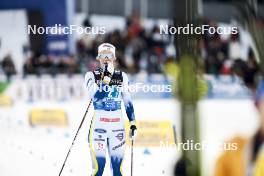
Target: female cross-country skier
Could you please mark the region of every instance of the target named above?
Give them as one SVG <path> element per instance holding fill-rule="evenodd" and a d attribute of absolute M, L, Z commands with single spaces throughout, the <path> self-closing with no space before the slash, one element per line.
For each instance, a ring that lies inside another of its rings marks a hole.
<path fill-rule="evenodd" d="M 130 94 L 128 90 L 128 78 L 125 72 L 114 69 L 115 53 L 115 48 L 112 44 L 104 43 L 98 47 L 98 54 L 97 59 L 100 63 L 100 68 L 86 73 L 85 78 L 85 85 L 89 95 L 93 102 L 95 112 L 90 126 L 89 135 L 89 142 L 91 153 L 91 157 L 93 161 L 93 176 L 102 176 L 104 170 L 106 159 L 106 151 L 108 151 L 110 157 L 112 172 L 112 176 L 122 176 L 122 165 L 125 149 L 125 128 L 124 130 L 125 122 L 121 109 L 121 102 L 124 101 L 125 111 L 130 123 L 130 127 L 129 136 L 131 140 L 134 140 L 137 128 L 136 129 L 134 110 Z"/>

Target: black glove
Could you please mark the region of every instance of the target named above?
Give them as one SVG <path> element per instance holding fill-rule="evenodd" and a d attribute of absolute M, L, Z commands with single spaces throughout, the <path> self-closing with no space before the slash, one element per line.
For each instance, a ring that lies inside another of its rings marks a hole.
<path fill-rule="evenodd" d="M 135 140 L 136 135 L 137 131 L 137 129 L 136 125 L 131 125 L 130 127 L 129 136 L 131 140 Z"/>
<path fill-rule="evenodd" d="M 110 65 L 106 64 L 104 70 L 103 71 L 103 75 L 102 80 L 104 84 L 109 84 L 111 80 L 114 70 L 114 68 Z"/>

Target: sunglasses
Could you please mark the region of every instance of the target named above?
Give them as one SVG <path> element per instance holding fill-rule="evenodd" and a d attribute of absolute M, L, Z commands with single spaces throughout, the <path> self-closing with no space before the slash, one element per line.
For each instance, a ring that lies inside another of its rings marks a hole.
<path fill-rule="evenodd" d="M 114 61 L 115 58 L 113 54 L 112 53 L 109 53 L 105 54 L 98 54 L 97 59 L 113 59 Z"/>

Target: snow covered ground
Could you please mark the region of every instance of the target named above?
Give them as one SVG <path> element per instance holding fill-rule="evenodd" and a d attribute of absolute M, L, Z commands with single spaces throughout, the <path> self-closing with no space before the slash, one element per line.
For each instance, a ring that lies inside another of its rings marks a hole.
<path fill-rule="evenodd" d="M 59 174 L 60 169 L 82 117 L 88 102 L 78 101 L 68 101 L 66 102 L 42 102 L 34 103 L 16 102 L 14 106 L 9 108 L 0 108 L 0 176 L 55 176 Z M 206 140 L 214 146 L 203 152 L 204 175 L 211 175 L 215 160 L 219 153 L 214 147 L 217 142 L 222 142 L 230 138 L 236 134 L 252 134 L 257 126 L 257 114 L 251 101 L 247 100 L 204 100 L 199 104 L 202 132 L 202 140 Z M 149 175 L 158 176 L 171 176 L 176 159 L 180 155 L 175 148 L 159 147 L 136 147 L 134 150 L 134 176 L 141 176 Z M 82 176 L 91 174 L 91 163 L 88 144 L 87 137 L 92 111 L 90 111 L 76 141 L 71 153 L 69 157 L 62 175 L 67 176 Z M 179 103 L 173 100 L 135 100 L 136 118 L 142 120 L 169 120 L 176 125 L 176 130 L 179 134 L 179 115 L 180 117 Z M 28 119 L 30 109 L 37 107 L 46 108 L 64 108 L 69 118 L 69 127 L 64 128 L 46 127 L 30 127 Z M 130 175 L 130 148 L 127 147 L 123 168 L 124 175 Z M 103 176 L 111 176 L 110 171 L 109 160 Z"/>
<path fill-rule="evenodd" d="M 0 153 L 0 175 L 3 176 L 47 176 L 58 175 L 66 154 L 84 113 L 87 102 L 71 102 L 59 103 L 51 102 L 27 103 L 19 102 L 12 108 L 1 108 L 0 112 L 0 144 L 1 148 Z M 174 148 L 158 148 L 136 147 L 134 150 L 134 175 L 172 175 L 172 169 L 177 154 Z M 91 175 L 91 163 L 88 144 L 87 137 L 92 111 L 90 111 L 76 141 L 65 167 L 65 169 L 62 175 L 70 176 Z M 58 108 L 64 108 L 69 118 L 70 127 L 66 128 L 30 127 L 28 120 L 28 113 L 33 107 Z M 139 101 L 135 103 L 136 114 L 142 114 L 137 116 L 140 119 L 172 119 L 175 114 L 173 111 L 175 104 L 170 100 L 162 100 L 158 103 L 164 108 L 155 109 L 151 106 L 155 104 L 148 101 Z M 127 147 L 125 158 L 123 165 L 123 171 L 125 175 L 130 175 L 130 148 Z M 110 176 L 110 167 L 107 163 L 104 176 Z M 165 115 L 163 112 L 167 112 Z M 141 108 L 143 106 L 146 108 Z"/>

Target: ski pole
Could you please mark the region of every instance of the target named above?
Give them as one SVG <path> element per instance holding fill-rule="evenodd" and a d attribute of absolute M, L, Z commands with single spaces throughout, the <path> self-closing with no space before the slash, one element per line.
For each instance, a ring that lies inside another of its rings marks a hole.
<path fill-rule="evenodd" d="M 131 176 L 133 176 L 133 151 L 134 141 L 132 138 L 131 145 Z"/>
<path fill-rule="evenodd" d="M 87 114 L 92 101 L 93 100 L 91 100 L 88 106 L 81 122 L 77 131 L 73 140 L 70 148 L 69 149 L 63 164 L 60 171 L 59 176 L 61 176 L 61 174 L 64 168 L 66 162 L 73 146 L 79 132 L 81 128 Z"/>

